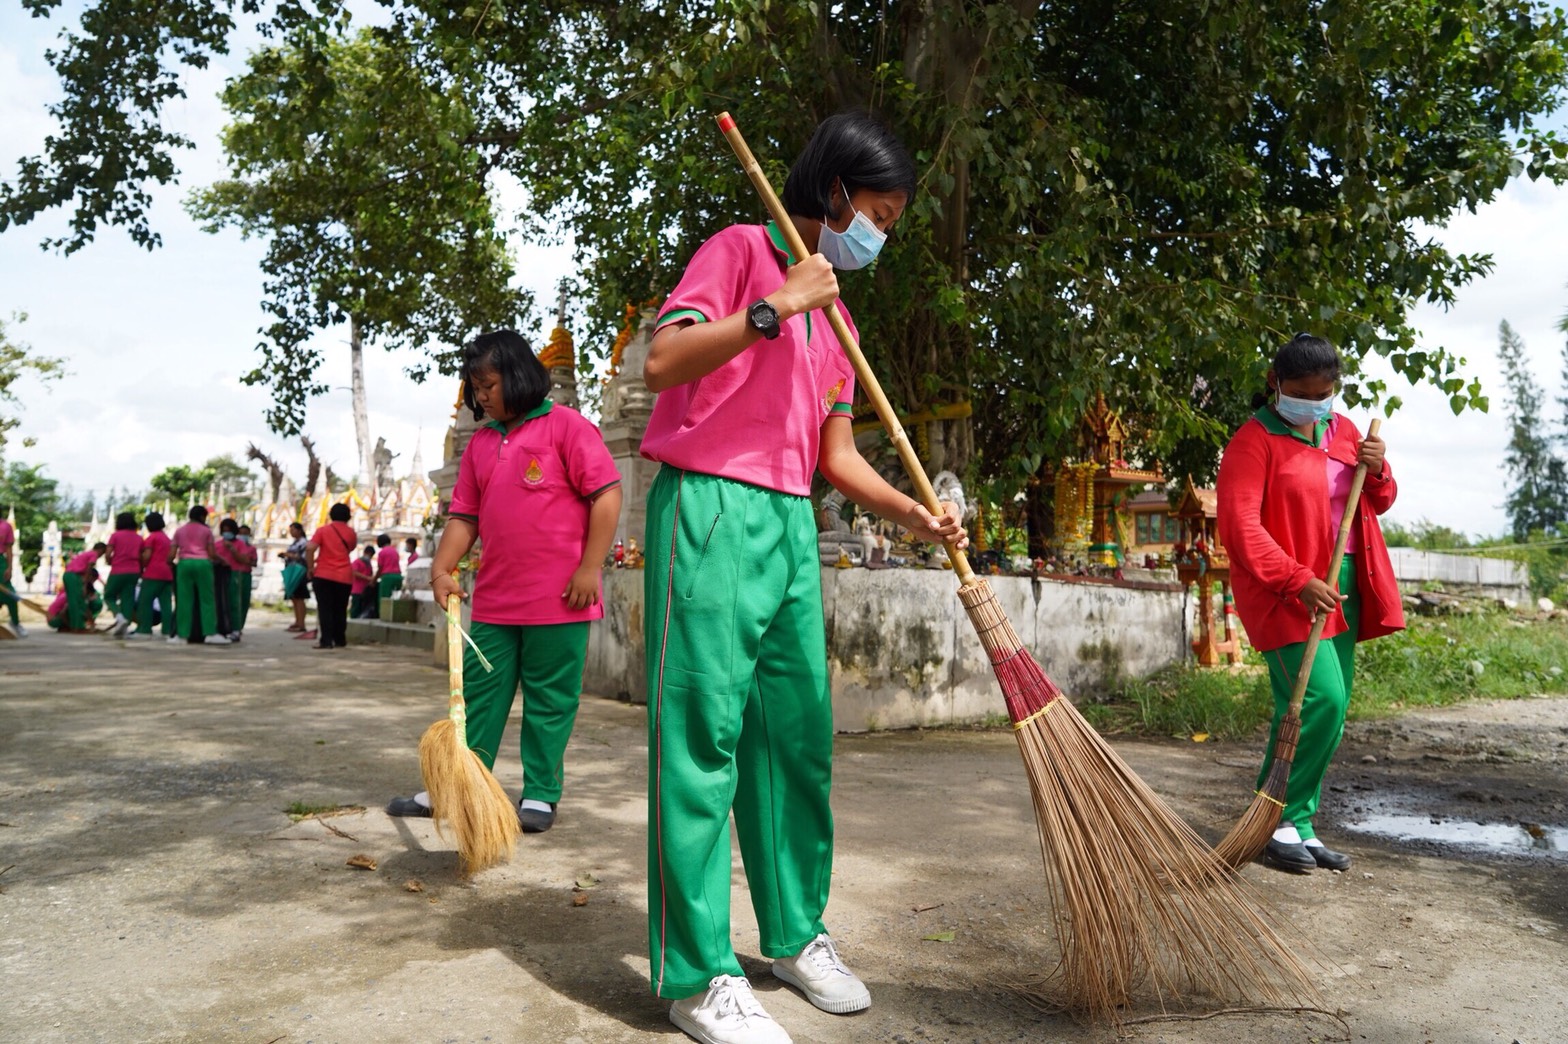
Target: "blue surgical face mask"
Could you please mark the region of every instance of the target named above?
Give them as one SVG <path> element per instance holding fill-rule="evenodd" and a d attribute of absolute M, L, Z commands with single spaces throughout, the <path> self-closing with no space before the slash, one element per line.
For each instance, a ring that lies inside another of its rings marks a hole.
<path fill-rule="evenodd" d="M 1293 425 L 1316 423 L 1326 420 L 1332 415 L 1334 396 L 1321 400 L 1311 400 L 1287 396 L 1278 391 L 1275 409 L 1286 422 Z"/>
<path fill-rule="evenodd" d="M 233 542 L 236 538 L 236 534 L 231 532 L 223 532 L 221 536 L 223 540 Z"/>
<path fill-rule="evenodd" d="M 838 270 L 857 270 L 865 267 L 875 260 L 886 240 L 886 235 L 868 218 L 850 205 L 854 218 L 844 232 L 834 231 L 824 219 L 822 223 L 817 250 Z"/>

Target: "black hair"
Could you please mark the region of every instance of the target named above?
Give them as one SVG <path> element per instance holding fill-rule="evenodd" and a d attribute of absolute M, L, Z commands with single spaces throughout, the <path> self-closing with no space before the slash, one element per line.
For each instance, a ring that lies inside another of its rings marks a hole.
<path fill-rule="evenodd" d="M 290 523 L 288 528 L 291 533 L 297 528 L 303 536 L 304 532 L 304 527 L 302 523 L 296 521 Z"/>
<path fill-rule="evenodd" d="M 251 529 L 250 525 L 238 525 L 238 531 L 242 533 Z"/>
<path fill-rule="evenodd" d="M 473 376 L 492 369 L 500 379 L 503 406 L 512 418 L 520 417 L 539 407 L 550 389 L 550 373 L 539 360 L 524 337 L 514 330 L 497 330 L 478 335 L 463 348 L 461 372 L 464 402 L 472 412 L 475 420 L 483 419 L 484 414 L 473 389 Z"/>
<path fill-rule="evenodd" d="M 417 546 L 417 538 L 412 536 L 406 538 L 404 542 L 405 546 L 412 545 Z"/>
<path fill-rule="evenodd" d="M 388 534 L 382 533 L 377 536 L 375 542 L 378 547 L 385 547 L 391 544 L 391 539 Z"/>
<path fill-rule="evenodd" d="M 191 507 L 188 512 L 188 519 L 191 521 L 202 522 L 204 523 L 208 515 L 208 511 L 206 507 L 198 504 Z"/>
<path fill-rule="evenodd" d="M 93 545 L 92 550 L 100 553 L 108 551 L 108 545 L 103 542 L 98 542 Z"/>
<path fill-rule="evenodd" d="M 362 550 L 362 556 L 372 556 L 375 552 L 375 546 L 367 543 Z"/>
<path fill-rule="evenodd" d="M 791 169 L 783 188 L 783 201 L 789 214 L 821 220 L 838 214 L 831 200 L 833 183 L 837 178 L 846 197 L 863 188 L 880 192 L 902 191 L 912 200 L 916 185 L 915 167 L 906 148 L 886 123 L 867 112 L 855 111 L 828 117 L 819 125 Z"/>
<path fill-rule="evenodd" d="M 1323 377 L 1336 381 L 1341 375 L 1341 359 L 1334 345 L 1326 339 L 1313 334 L 1303 332 L 1296 335 L 1278 349 L 1271 365 L 1277 380 L 1281 381 L 1310 377 Z M 1252 405 L 1255 410 L 1271 400 L 1270 391 L 1266 389 L 1253 395 Z"/>
<path fill-rule="evenodd" d="M 165 521 L 161 513 L 156 511 L 147 512 L 144 522 L 146 529 L 150 532 L 155 532 L 162 531 L 165 527 Z"/>
<path fill-rule="evenodd" d="M 115 524 L 115 530 L 136 530 L 138 527 L 134 514 L 131 512 L 121 512 L 116 515 Z"/>
<path fill-rule="evenodd" d="M 338 503 L 332 505 L 329 511 L 329 519 L 334 522 L 348 522 L 352 516 L 351 508 L 345 503 Z"/>
<path fill-rule="evenodd" d="M 229 516 L 220 521 L 218 529 L 220 533 L 232 530 L 237 533 L 239 528 L 237 521 Z"/>

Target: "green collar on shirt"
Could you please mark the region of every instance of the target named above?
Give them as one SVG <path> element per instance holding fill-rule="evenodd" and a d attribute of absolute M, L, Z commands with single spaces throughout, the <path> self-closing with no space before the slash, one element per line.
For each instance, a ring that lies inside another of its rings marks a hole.
<path fill-rule="evenodd" d="M 501 422 L 493 419 L 487 421 L 481 426 L 492 428 L 505 435 L 527 421 L 548 414 L 554 406 L 551 399 L 545 398 L 538 407 L 519 418 L 515 418 L 512 422 L 510 428 Z"/>
<path fill-rule="evenodd" d="M 786 265 L 793 265 L 796 260 L 785 239 L 776 221 L 770 220 L 765 227 L 768 236 L 775 251 L 779 254 Z M 812 317 L 810 311 L 805 313 L 806 335 L 807 344 L 811 344 L 812 332 Z"/>
<path fill-rule="evenodd" d="M 1315 447 L 1321 444 L 1322 437 L 1331 422 L 1331 418 L 1320 421 L 1315 424 L 1312 438 L 1308 439 L 1286 423 L 1269 404 L 1265 404 L 1257 409 L 1254 416 L 1272 435 L 1287 435 Z"/>

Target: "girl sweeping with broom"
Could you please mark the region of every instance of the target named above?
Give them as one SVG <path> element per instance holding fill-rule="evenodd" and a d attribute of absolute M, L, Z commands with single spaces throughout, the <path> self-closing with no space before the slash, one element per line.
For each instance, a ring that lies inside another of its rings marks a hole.
<path fill-rule="evenodd" d="M 1266 865 L 1292 872 L 1349 868 L 1350 857 L 1328 848 L 1317 838 L 1312 820 L 1320 801 L 1323 776 L 1340 742 L 1352 689 L 1355 644 L 1404 628 L 1402 603 L 1377 518 L 1393 504 L 1398 489 L 1384 457 L 1384 442 L 1374 434 L 1364 438 L 1350 420 L 1332 409 L 1342 365 L 1333 344 L 1311 334 L 1299 334 L 1280 348 L 1267 375 L 1268 393 L 1255 398 L 1256 414 L 1234 435 L 1223 456 L 1217 484 L 1219 532 L 1230 557 L 1235 604 L 1250 639 L 1267 661 L 1276 709 L 1258 786 L 1263 789 L 1315 615 L 1328 614 L 1310 671 L 1300 713 L 1300 738 L 1285 791 L 1279 824 L 1261 857 Z M 1367 471 L 1338 577 L 1326 577 L 1358 465 Z"/>
<path fill-rule="evenodd" d="M 653 992 L 674 1001 L 669 1018 L 690 1036 L 710 1044 L 786 1043 L 791 1037 L 757 1003 L 733 951 L 730 930 L 730 814 L 734 816 L 764 954 L 774 959 L 773 972 L 825 1012 L 852 1013 L 871 1004 L 867 988 L 841 961 L 823 923 L 832 866 L 833 827 L 829 796 L 833 726 L 811 481 L 817 471 L 855 503 L 934 542 L 963 538 L 961 524 L 950 504 L 939 518 L 883 480 L 854 448 L 851 423 L 853 369 L 823 313 L 839 296 L 835 272 L 870 265 L 913 195 L 917 178 L 907 151 L 887 128 L 867 114 L 844 114 L 822 122 L 789 174 L 783 198 L 811 256 L 797 259 L 774 224 L 729 226 L 700 247 L 660 312 L 643 376 L 659 396 L 640 451 L 663 465 L 649 490 L 645 584 L 646 653 L 649 684 L 649 908 Z"/>
<path fill-rule="evenodd" d="M 481 335 L 464 348 L 462 371 L 464 402 L 484 423 L 465 447 L 443 534 L 432 563 L 432 587 L 438 606 L 461 594 L 453 573 L 478 538 L 482 556 L 473 594 L 471 639 L 492 669 L 485 669 L 473 647 L 463 654 L 468 747 L 491 769 L 519 685 L 524 696 L 520 742 L 524 781 L 517 813 L 523 832 L 538 833 L 552 828 L 564 785 L 564 758 L 580 700 L 590 621 L 602 618 L 601 570 L 621 514 L 620 475 L 595 426 L 577 412 L 549 401 L 550 376 L 521 335 L 504 329 Z M 430 817 L 430 794 L 422 793 L 393 799 L 386 808 L 389 815 Z"/>

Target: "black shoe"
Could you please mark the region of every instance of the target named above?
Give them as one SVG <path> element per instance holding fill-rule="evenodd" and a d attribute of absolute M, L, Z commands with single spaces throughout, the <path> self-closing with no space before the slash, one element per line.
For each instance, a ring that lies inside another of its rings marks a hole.
<path fill-rule="evenodd" d="M 1348 870 L 1352 861 L 1350 856 L 1327 848 L 1321 845 L 1303 845 L 1315 861 L 1317 867 L 1338 871 Z"/>
<path fill-rule="evenodd" d="M 1262 856 L 1263 864 L 1273 868 L 1296 873 L 1309 873 L 1319 865 L 1310 850 L 1302 843 L 1286 843 L 1270 839 Z"/>
<path fill-rule="evenodd" d="M 388 804 L 385 811 L 388 815 L 396 817 L 418 817 L 429 818 L 433 815 L 430 808 L 421 804 L 411 797 L 394 797 Z"/>
<path fill-rule="evenodd" d="M 551 803 L 550 811 L 547 812 L 535 809 L 524 809 L 519 802 L 518 813 L 520 827 L 524 833 L 541 833 L 549 830 L 552 826 L 555 819 L 555 813 L 556 803 Z"/>

